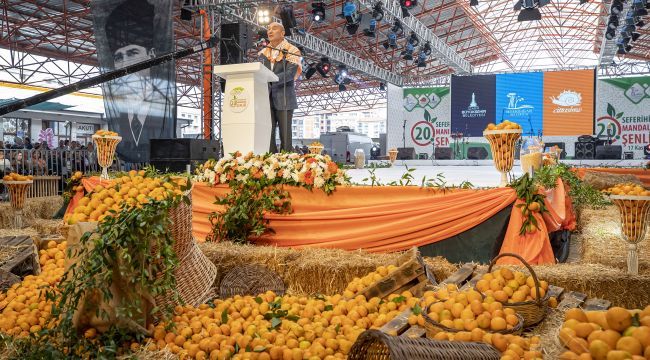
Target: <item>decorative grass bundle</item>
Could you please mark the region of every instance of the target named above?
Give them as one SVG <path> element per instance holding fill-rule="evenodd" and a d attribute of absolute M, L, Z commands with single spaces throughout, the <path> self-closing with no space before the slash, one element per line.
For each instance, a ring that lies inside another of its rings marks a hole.
<path fill-rule="evenodd" d="M 276 272 L 284 281 L 287 288 L 287 293 L 303 295 L 313 295 L 318 293 L 328 295 L 342 293 L 347 285 L 353 278 L 363 276 L 382 265 L 394 264 L 401 253 L 379 254 L 372 254 L 360 250 L 354 251 L 348 251 L 336 249 L 321 249 L 315 248 L 295 249 L 266 246 L 244 245 L 235 244 L 228 242 L 219 243 L 204 243 L 199 245 L 204 253 L 218 268 L 217 286 L 228 271 L 239 265 L 246 264 L 260 264 Z M 456 267 L 444 259 L 440 258 L 431 258 L 426 261 L 435 269 L 436 279 L 441 281 L 455 271 Z"/>

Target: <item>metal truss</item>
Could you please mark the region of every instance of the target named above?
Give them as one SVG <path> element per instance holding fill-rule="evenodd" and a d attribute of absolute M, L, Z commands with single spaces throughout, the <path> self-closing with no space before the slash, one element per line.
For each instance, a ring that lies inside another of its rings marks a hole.
<path fill-rule="evenodd" d="M 615 35 L 610 41 L 605 37 L 608 22 L 608 18 L 610 14 L 610 6 L 605 7 L 605 12 L 600 21 L 603 29 L 602 32 L 602 39 L 600 47 L 599 60 L 599 65 L 607 65 L 611 64 L 617 51 L 617 47 L 616 43 L 622 28 L 626 26 L 625 18 L 630 8 L 632 1 L 623 2 L 623 10 L 619 19 L 619 26 L 616 30 Z"/>
<path fill-rule="evenodd" d="M 609 65 L 599 67 L 599 77 L 618 77 L 636 75 L 646 75 L 650 74 L 650 62 L 646 61 L 623 60 L 617 63 L 613 62 Z"/>
<path fill-rule="evenodd" d="M 394 0 L 381 0 L 384 11 L 384 18 L 391 23 L 396 19 L 400 21 L 404 27 L 414 32 L 422 42 L 430 42 L 435 57 L 447 64 L 456 72 L 462 74 L 467 74 L 472 72 L 472 65 L 444 42 L 437 36 L 415 16 L 402 17 L 402 11 L 399 2 Z M 371 0 L 360 0 L 358 1 L 368 9 L 372 9 L 376 2 Z"/>
<path fill-rule="evenodd" d="M 354 90 L 343 92 L 332 92 L 315 95 L 303 96 L 298 98 L 298 110 L 295 112 L 294 117 L 299 117 L 322 113 L 345 112 L 371 109 L 385 107 L 387 101 L 386 92 L 376 87 L 372 88 Z"/>
<path fill-rule="evenodd" d="M 358 70 L 372 77 L 400 86 L 402 82 L 401 76 L 362 59 L 351 53 L 307 33 L 302 34 L 296 33 L 287 38 L 289 41 L 330 58 L 330 60 L 336 61 Z M 264 28 L 257 22 L 255 10 L 249 8 L 237 8 L 229 6 L 219 6 L 222 17 L 228 21 L 242 21 L 257 28 Z M 280 21 L 278 18 L 274 20 Z"/>

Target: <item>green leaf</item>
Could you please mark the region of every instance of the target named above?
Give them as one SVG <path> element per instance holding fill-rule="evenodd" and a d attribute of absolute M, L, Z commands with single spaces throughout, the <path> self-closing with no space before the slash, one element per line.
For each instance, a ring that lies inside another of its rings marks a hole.
<path fill-rule="evenodd" d="M 273 329 L 277 329 L 277 328 L 282 322 L 283 321 L 279 318 L 277 317 L 273 317 L 275 318 L 271 319 L 271 328 Z"/>
<path fill-rule="evenodd" d="M 255 352 L 260 353 L 265 351 L 266 349 L 266 347 L 261 345 L 256 346 L 253 350 Z"/>
<path fill-rule="evenodd" d="M 332 311 L 333 309 L 333 305 L 327 305 L 324 307 L 324 311 Z"/>
<path fill-rule="evenodd" d="M 257 304 L 261 304 L 263 301 L 263 299 L 262 298 L 258 296 L 259 297 L 255 297 L 255 299 L 254 299 Z"/>
<path fill-rule="evenodd" d="M 619 112 L 621 113 L 616 114 L 615 118 L 618 119 L 620 119 L 624 114 L 624 112 Z"/>
<path fill-rule="evenodd" d="M 300 317 L 296 315 L 290 315 L 286 316 L 286 319 L 291 321 L 296 322 L 300 319 Z"/>
<path fill-rule="evenodd" d="M 221 322 L 222 324 L 226 324 L 228 321 L 228 309 L 224 309 L 221 314 Z"/>
<path fill-rule="evenodd" d="M 632 324 L 631 326 L 639 327 L 641 324 L 640 325 L 640 320 L 639 313 L 636 313 L 632 318 Z"/>
<path fill-rule="evenodd" d="M 335 333 L 338 334 L 339 334 L 340 326 L 340 324 L 337 324 L 335 327 Z"/>
<path fill-rule="evenodd" d="M 234 347 L 234 351 L 235 353 L 239 353 L 240 349 L 240 347 L 238 343 L 235 343 Z"/>
<path fill-rule="evenodd" d="M 393 297 L 392 302 L 400 304 L 398 303 L 400 303 L 404 302 L 406 299 L 407 298 L 403 296 L 399 296 L 394 298 Z"/>
<path fill-rule="evenodd" d="M 608 102 L 607 109 L 607 114 L 612 117 L 615 117 L 616 113 L 616 111 L 614 107 L 609 103 Z"/>
<path fill-rule="evenodd" d="M 417 302 L 414 307 L 412 309 L 412 313 L 415 315 L 420 315 L 422 313 L 422 309 L 420 305 Z"/>
<path fill-rule="evenodd" d="M 431 114 L 426 110 L 428 109 L 424 109 L 424 113 L 423 116 L 425 121 L 430 122 L 431 118 Z"/>

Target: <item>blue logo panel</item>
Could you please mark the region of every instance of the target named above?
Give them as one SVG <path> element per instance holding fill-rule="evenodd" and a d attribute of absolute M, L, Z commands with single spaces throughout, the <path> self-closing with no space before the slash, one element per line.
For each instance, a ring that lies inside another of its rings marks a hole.
<path fill-rule="evenodd" d="M 543 72 L 530 73 L 500 74 L 496 76 L 496 119 L 495 123 L 499 123 L 505 120 L 509 120 L 521 124 L 524 135 L 538 135 L 543 129 Z"/>

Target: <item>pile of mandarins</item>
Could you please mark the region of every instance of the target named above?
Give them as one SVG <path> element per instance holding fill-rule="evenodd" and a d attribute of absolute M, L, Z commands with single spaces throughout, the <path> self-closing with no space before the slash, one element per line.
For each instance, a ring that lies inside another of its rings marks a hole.
<path fill-rule="evenodd" d="M 504 121 L 496 125 L 494 123 L 490 123 L 486 126 L 485 130 L 487 131 L 500 130 L 514 130 L 521 129 L 520 125 L 514 122 L 512 122 L 508 120 L 504 120 Z"/>
<path fill-rule="evenodd" d="M 488 273 L 484 274 L 476 284 L 476 289 L 482 293 L 488 298 L 492 298 L 499 302 L 506 304 L 530 301 L 545 297 L 549 286 L 546 281 L 540 280 L 539 294 L 538 295 L 533 277 L 518 271 L 513 271 L 507 268 L 501 268 Z M 557 305 L 557 300 L 554 298 L 548 300 L 553 308 Z"/>
<path fill-rule="evenodd" d="M 180 182 L 176 182 L 170 179 L 166 179 L 154 177 L 146 177 L 143 170 L 138 171 L 132 170 L 126 175 L 112 180 L 105 186 L 99 185 L 90 193 L 80 199 L 78 204 L 71 214 L 67 215 L 66 220 L 69 225 L 79 222 L 88 222 L 101 221 L 107 216 L 111 215 L 111 211 L 119 212 L 123 207 L 140 206 L 147 203 L 153 199 L 159 201 L 171 196 L 183 194 L 180 188 Z"/>
<path fill-rule="evenodd" d="M 621 183 L 609 188 L 602 190 L 602 192 L 614 195 L 640 196 L 650 196 L 650 191 L 645 189 L 644 187 L 638 184 L 630 183 Z"/>
<path fill-rule="evenodd" d="M 368 274 L 361 278 L 354 278 L 347 286 L 343 294 L 344 298 L 351 298 L 355 295 L 361 292 L 368 287 L 382 279 L 392 273 L 398 269 L 398 267 L 394 265 L 390 265 L 386 266 L 381 266 L 377 267 L 376 271 L 368 273 Z"/>
<path fill-rule="evenodd" d="M 58 284 L 64 272 L 66 241 L 58 244 L 54 241 L 49 241 L 46 249 L 40 250 L 39 262 L 41 267 L 41 274 L 26 276 L 22 282 L 12 285 L 5 293 L 0 293 L 0 331 L 13 336 L 28 336 L 30 332 L 39 332 L 50 318 L 52 304 L 45 299 L 45 293 L 49 288 Z"/>
<path fill-rule="evenodd" d="M 583 359 L 606 360 L 634 359 L 643 360 L 650 359 L 650 305 L 643 310 L 629 310 L 619 307 L 614 307 L 604 311 L 584 311 L 578 308 L 568 310 L 565 314 L 565 321 L 560 331 L 559 336 L 560 341 L 568 350 L 561 355 L 559 359 Z"/>
<path fill-rule="evenodd" d="M 33 176 L 31 175 L 22 175 L 15 173 L 11 172 L 10 174 L 4 176 L 3 179 L 5 181 L 29 181 L 33 180 Z"/>
<path fill-rule="evenodd" d="M 105 130 L 97 130 L 93 136 L 105 137 L 108 136 L 118 136 L 118 133 L 116 132 Z"/>

